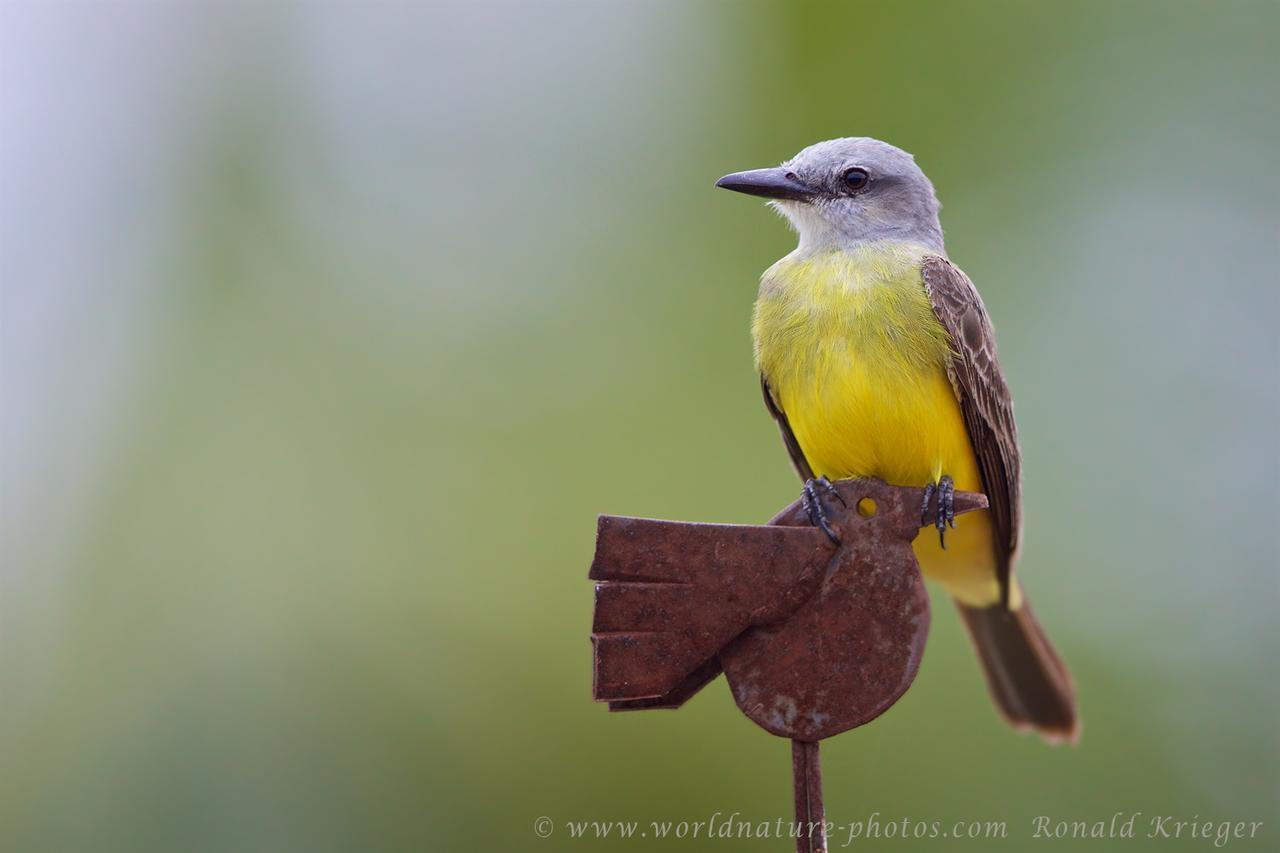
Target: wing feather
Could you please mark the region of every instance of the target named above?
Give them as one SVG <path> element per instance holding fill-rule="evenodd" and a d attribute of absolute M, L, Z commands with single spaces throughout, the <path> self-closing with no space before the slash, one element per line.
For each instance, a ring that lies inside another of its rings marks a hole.
<path fill-rule="evenodd" d="M 954 356 L 947 368 L 979 467 L 995 531 L 997 570 L 1002 605 L 1008 606 L 1010 581 L 1019 545 L 1021 524 L 1020 489 L 1020 456 L 1011 396 L 998 361 L 993 327 L 977 290 L 967 276 L 943 257 L 926 257 L 922 267 L 923 282 L 937 317 L 951 337 Z"/>

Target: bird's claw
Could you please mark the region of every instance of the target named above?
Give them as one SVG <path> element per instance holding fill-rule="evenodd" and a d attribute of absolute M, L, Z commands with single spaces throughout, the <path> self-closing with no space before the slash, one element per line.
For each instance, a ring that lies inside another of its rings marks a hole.
<path fill-rule="evenodd" d="M 802 502 L 811 523 L 822 530 L 834 544 L 839 545 L 840 541 L 839 537 L 831 526 L 822 503 L 820 492 L 833 496 L 843 505 L 847 505 L 845 500 L 825 476 L 814 479 L 810 479 L 805 482 L 802 491 Z"/>
<path fill-rule="evenodd" d="M 820 488 L 822 491 L 838 500 L 842 506 L 847 506 L 845 499 L 826 476 L 822 476 L 810 481 L 814 486 Z"/>
<path fill-rule="evenodd" d="M 955 486 L 951 477 L 944 474 L 936 484 L 930 483 L 925 486 L 921 506 L 921 526 L 933 525 L 938 531 L 940 546 L 946 550 L 945 533 L 948 526 L 956 528 L 954 502 Z M 933 500 L 936 494 L 937 500 Z"/>

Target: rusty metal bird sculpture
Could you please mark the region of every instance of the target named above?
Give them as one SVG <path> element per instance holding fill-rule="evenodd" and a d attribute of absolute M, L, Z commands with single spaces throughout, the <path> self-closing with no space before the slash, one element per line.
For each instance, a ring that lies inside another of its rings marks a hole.
<path fill-rule="evenodd" d="M 617 711 L 678 707 L 723 671 L 740 711 L 768 733 L 793 740 L 797 849 L 805 853 L 826 850 L 817 742 L 874 720 L 902 696 L 917 674 L 929 625 L 929 602 L 911 544 L 922 527 L 923 488 L 893 487 L 873 478 L 828 483 L 820 496 L 834 537 L 810 524 L 810 513 L 798 500 L 765 525 L 702 524 L 609 516 L 599 517 L 595 557 L 588 577 L 597 583 L 592 638 L 594 649 L 594 698 Z M 983 494 L 955 493 L 956 515 L 987 507 Z"/>

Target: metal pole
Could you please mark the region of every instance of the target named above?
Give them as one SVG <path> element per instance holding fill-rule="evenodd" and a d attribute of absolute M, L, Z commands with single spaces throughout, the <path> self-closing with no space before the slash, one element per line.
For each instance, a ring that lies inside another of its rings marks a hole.
<path fill-rule="evenodd" d="M 794 791 L 795 798 L 796 842 L 797 853 L 827 853 L 825 830 L 825 816 L 822 797 L 822 786 L 818 743 L 792 740 L 792 751 Z"/>

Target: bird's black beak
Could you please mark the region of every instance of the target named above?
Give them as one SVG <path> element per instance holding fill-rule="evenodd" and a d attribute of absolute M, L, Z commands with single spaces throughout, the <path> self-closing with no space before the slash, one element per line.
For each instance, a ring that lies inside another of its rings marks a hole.
<path fill-rule="evenodd" d="M 811 198 L 816 194 L 815 190 L 802 181 L 792 172 L 783 167 L 777 167 L 740 172 L 727 175 L 718 180 L 714 186 L 737 192 L 773 199 L 782 199 L 803 201 Z"/>

